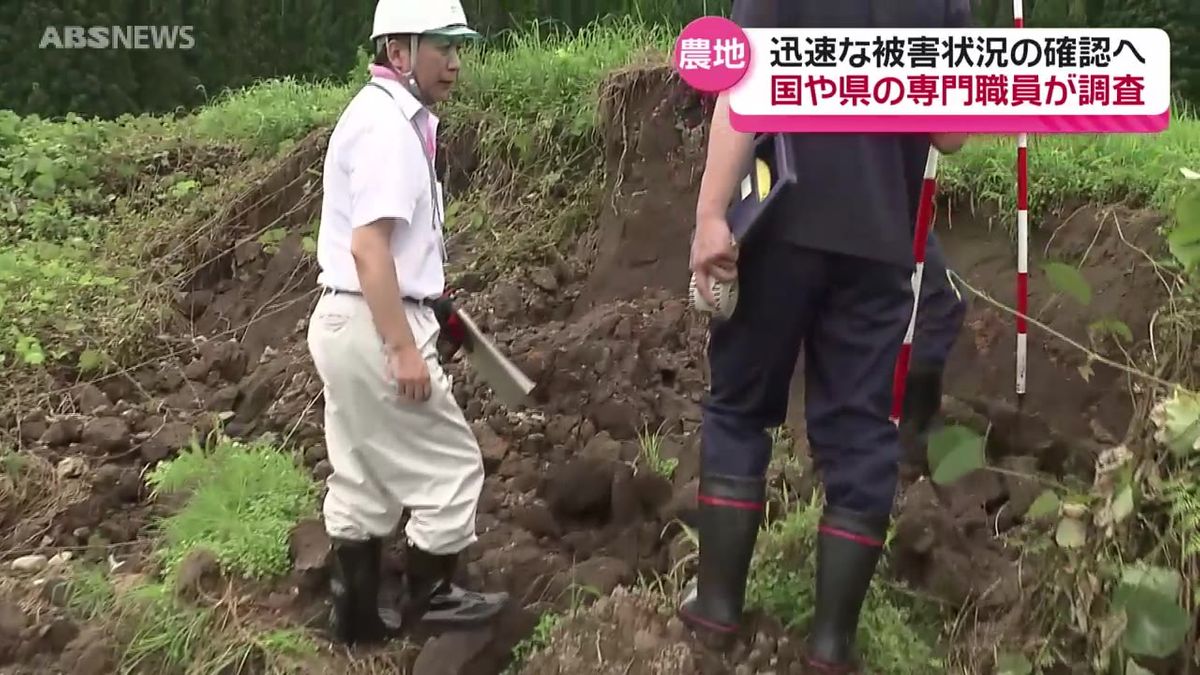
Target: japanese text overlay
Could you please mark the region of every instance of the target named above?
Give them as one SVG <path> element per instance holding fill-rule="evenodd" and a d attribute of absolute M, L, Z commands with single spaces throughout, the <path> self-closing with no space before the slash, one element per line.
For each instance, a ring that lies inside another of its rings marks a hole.
<path fill-rule="evenodd" d="M 924 131 L 993 133 L 1154 132 L 1167 128 L 1170 104 L 1170 41 L 1165 31 L 1151 28 L 875 29 L 743 29 L 715 31 L 685 31 L 676 44 L 676 68 L 691 85 L 709 91 L 729 89 L 732 125 L 742 132 Z"/>

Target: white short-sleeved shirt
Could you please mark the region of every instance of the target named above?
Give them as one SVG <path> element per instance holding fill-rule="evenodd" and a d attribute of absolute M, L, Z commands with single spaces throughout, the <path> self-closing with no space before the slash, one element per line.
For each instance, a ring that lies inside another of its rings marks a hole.
<path fill-rule="evenodd" d="M 389 90 L 391 98 L 374 86 L 366 86 L 357 93 L 343 112 L 330 137 L 323 170 L 323 199 L 317 245 L 320 284 L 345 291 L 362 291 L 351 249 L 352 230 L 383 218 L 397 219 L 391 239 L 391 250 L 402 295 L 417 298 L 437 297 L 444 291 L 444 245 L 440 215 L 444 213 L 441 184 L 436 183 L 436 197 L 431 190 L 429 157 L 411 121 L 415 118 L 420 129 L 428 129 L 431 137 L 436 131 L 437 118 L 398 81 L 376 76 L 371 81 Z"/>

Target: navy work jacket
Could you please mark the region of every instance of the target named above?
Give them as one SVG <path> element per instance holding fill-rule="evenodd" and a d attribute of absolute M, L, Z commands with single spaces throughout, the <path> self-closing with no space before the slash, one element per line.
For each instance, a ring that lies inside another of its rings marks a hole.
<path fill-rule="evenodd" d="M 882 261 L 911 268 L 913 228 L 930 140 L 928 133 L 794 133 L 787 136 L 798 175 L 796 187 L 783 197 L 775 219 L 762 225 L 769 239 L 788 241 L 799 246 Z M 969 0 L 735 0 L 731 19 L 742 27 L 863 28 L 970 27 L 971 18 Z"/>

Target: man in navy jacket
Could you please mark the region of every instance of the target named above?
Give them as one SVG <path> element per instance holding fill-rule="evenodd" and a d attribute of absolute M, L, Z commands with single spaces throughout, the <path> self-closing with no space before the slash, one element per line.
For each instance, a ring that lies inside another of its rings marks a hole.
<path fill-rule="evenodd" d="M 789 149 L 799 170 L 797 183 L 744 248 L 733 246 L 725 212 L 752 152 L 753 136 L 731 129 L 727 95 L 718 97 L 697 208 L 690 264 L 703 293 L 711 279 L 739 281 L 739 301 L 732 317 L 712 324 L 709 349 L 711 388 L 703 409 L 699 523 L 700 555 L 698 579 L 679 609 L 682 620 L 705 637 L 729 636 L 739 630 L 746 580 L 765 499 L 765 474 L 772 450 L 767 430 L 784 422 L 791 378 L 801 346 L 805 355 L 805 407 L 809 441 L 827 502 L 818 530 L 815 608 L 807 645 L 807 663 L 814 672 L 854 673 L 857 621 L 889 527 L 901 453 L 899 431 L 889 420 L 894 366 L 911 311 L 912 238 L 917 201 L 930 143 L 947 152 L 961 147 L 962 137 L 922 134 L 788 134 Z M 956 27 L 970 25 L 968 0 L 737 0 L 732 19 L 743 27 Z M 935 314 L 948 318 L 950 344 L 961 322 L 961 301 L 950 301 L 938 289 L 949 289 L 944 272 L 928 275 Z M 932 346 L 932 360 L 944 362 L 945 347 Z"/>

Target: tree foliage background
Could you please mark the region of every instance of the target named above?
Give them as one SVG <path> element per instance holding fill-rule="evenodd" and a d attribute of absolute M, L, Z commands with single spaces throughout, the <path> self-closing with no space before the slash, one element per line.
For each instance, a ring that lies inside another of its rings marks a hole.
<path fill-rule="evenodd" d="M 230 88 L 241 87 L 262 78 L 290 76 L 303 80 L 344 77 L 355 65 L 359 48 L 366 47 L 375 0 L 99 0 L 8 0 L 0 3 L 0 105 L 22 114 L 56 117 L 72 112 L 85 116 L 114 117 L 124 113 L 186 111 Z M 1166 28 L 1173 41 L 1173 78 L 1181 96 L 1200 103 L 1200 0 L 1024 0 L 1028 26 L 1145 26 Z M 703 14 L 728 14 L 731 0 L 464 0 L 470 19 L 492 38 L 502 41 L 505 31 L 537 22 L 568 30 L 610 14 L 635 14 L 646 20 L 679 26 Z M 192 25 L 195 45 L 191 50 L 78 49 L 38 49 L 47 26 Z M 980 25 L 1011 26 L 1013 8 L 1009 0 L 972 0 Z"/>

